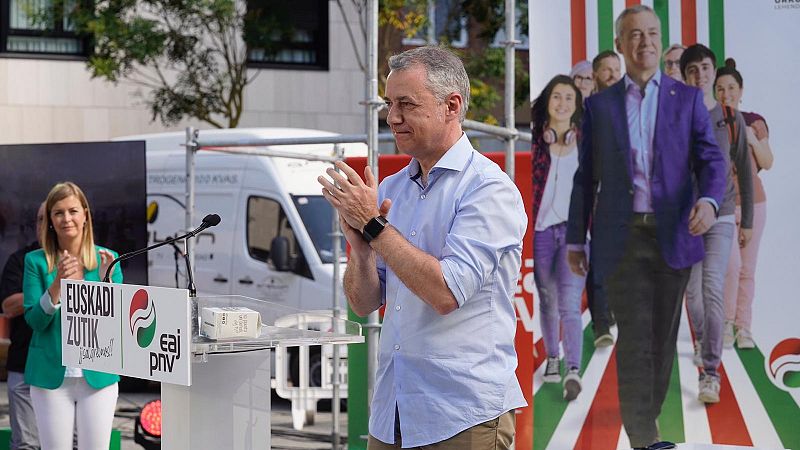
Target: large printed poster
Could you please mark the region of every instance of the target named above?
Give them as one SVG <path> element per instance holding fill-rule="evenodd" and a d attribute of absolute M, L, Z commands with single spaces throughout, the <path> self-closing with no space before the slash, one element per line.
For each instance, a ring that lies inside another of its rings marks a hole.
<path fill-rule="evenodd" d="M 52 186 L 61 181 L 73 181 L 85 192 L 91 209 L 96 243 L 116 251 L 120 254 L 147 246 L 145 144 L 140 142 L 102 142 L 0 145 L 0 173 L 2 177 L 0 184 L 0 271 L 10 254 L 36 240 L 35 226 L 37 209 L 45 199 Z M 125 283 L 147 284 L 147 258 L 139 257 L 122 262 Z"/>
<path fill-rule="evenodd" d="M 534 0 L 530 2 L 531 99 L 535 98 L 554 74 L 568 73 L 575 62 L 593 57 L 600 51 L 613 48 L 614 20 L 626 6 L 641 3 L 653 7 L 662 24 L 663 48 L 675 43 L 686 45 L 702 42 L 715 52 L 719 63 L 732 56 L 743 78 L 742 111 L 760 113 L 766 120 L 774 163 L 770 169 L 758 172 L 766 193 L 766 222 L 755 266 L 751 329 L 756 348 L 725 348 L 722 353 L 720 403 L 706 405 L 698 400 L 698 369 L 693 363 L 693 340 L 685 309 L 682 316 L 677 349 L 669 390 L 659 420 L 661 438 L 677 442 L 729 444 L 768 449 L 800 449 L 800 308 L 795 285 L 800 265 L 800 241 L 796 200 L 800 189 L 796 168 L 800 167 L 800 152 L 795 151 L 795 109 L 800 102 L 800 93 L 796 81 L 800 66 L 800 53 L 796 47 L 800 32 L 800 2 L 785 0 L 652 0 L 646 1 L 578 0 L 559 2 Z M 560 385 L 543 383 L 542 345 L 538 314 L 538 299 L 534 298 L 533 324 L 536 355 L 519 353 L 521 361 L 533 360 L 533 439 L 518 439 L 516 449 L 576 449 L 609 450 L 630 448 L 619 414 L 615 347 L 595 349 L 588 310 L 583 312 L 584 340 L 581 372 L 584 389 L 574 402 L 563 401 Z"/>

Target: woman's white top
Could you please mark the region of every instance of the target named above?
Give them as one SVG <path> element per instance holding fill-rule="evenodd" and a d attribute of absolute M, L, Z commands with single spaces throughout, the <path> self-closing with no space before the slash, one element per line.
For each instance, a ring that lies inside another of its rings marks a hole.
<path fill-rule="evenodd" d="M 574 175 L 578 167 L 578 155 L 577 146 L 573 145 L 568 153 L 563 156 L 558 156 L 551 151 L 551 162 L 547 179 L 535 225 L 535 231 L 542 231 L 551 226 L 567 221 Z"/>

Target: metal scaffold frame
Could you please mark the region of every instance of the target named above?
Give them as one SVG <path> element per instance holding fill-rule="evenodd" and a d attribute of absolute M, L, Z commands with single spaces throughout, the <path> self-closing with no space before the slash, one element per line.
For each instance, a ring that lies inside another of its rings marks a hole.
<path fill-rule="evenodd" d="M 368 148 L 367 162 L 374 174 L 378 175 L 378 143 L 394 141 L 391 133 L 379 134 L 379 113 L 385 104 L 378 94 L 378 0 L 366 0 L 366 23 L 365 84 L 366 134 L 297 138 L 227 140 L 223 139 L 204 139 L 195 128 L 186 128 L 186 229 L 191 229 L 194 223 L 195 193 L 195 155 L 201 150 L 238 154 L 300 159 L 333 163 L 345 159 L 340 143 L 366 143 Z M 505 0 L 505 51 L 504 128 L 466 119 L 461 126 L 465 129 L 505 140 L 505 171 L 513 181 L 515 172 L 514 156 L 516 142 L 520 140 L 530 142 L 532 138 L 530 133 L 519 132 L 515 125 L 514 103 L 515 81 L 515 47 L 518 42 L 515 38 L 516 28 L 514 0 Z M 377 367 L 380 324 L 378 312 L 370 314 L 364 327 L 367 334 L 367 382 L 368 398 L 372 397 Z M 339 347 L 334 345 L 333 364 L 332 437 L 332 449 L 340 449 L 340 420 Z M 331 236 L 335 253 L 334 265 L 332 309 L 335 319 L 339 318 L 341 308 L 338 287 L 341 267 L 338 253 L 343 235 L 338 225 L 338 214 L 334 208 Z M 334 144 L 335 156 L 305 155 L 263 147 L 271 147 L 303 144 Z M 187 244 L 190 264 L 194 266 L 194 242 L 190 240 Z"/>

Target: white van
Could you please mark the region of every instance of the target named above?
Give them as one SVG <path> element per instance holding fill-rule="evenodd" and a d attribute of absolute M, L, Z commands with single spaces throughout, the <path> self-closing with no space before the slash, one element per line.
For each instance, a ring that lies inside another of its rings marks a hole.
<path fill-rule="evenodd" d="M 202 150 L 195 155 L 195 218 L 198 225 L 206 214 L 217 214 L 222 218 L 220 224 L 203 232 L 196 238 L 194 275 L 198 294 L 237 294 L 283 304 L 305 310 L 330 310 L 332 306 L 333 251 L 331 235 L 333 210 L 321 194 L 321 187 L 316 180 L 331 164 L 297 159 L 231 154 Z M 142 140 L 146 142 L 147 167 L 148 245 L 183 232 L 185 228 L 186 156 L 184 131 L 124 137 L 115 140 Z M 152 286 L 186 287 L 183 261 L 169 245 L 148 253 L 148 281 Z M 336 133 L 315 130 L 284 128 L 202 130 L 199 137 L 228 140 L 332 136 Z M 272 147 L 277 150 L 307 154 L 334 156 L 334 145 L 326 144 Z M 347 156 L 367 156 L 366 144 L 342 144 Z M 313 355 L 310 379 L 316 384 L 319 360 L 318 351 Z M 295 362 L 290 365 L 293 379 L 297 377 Z M 341 238 L 341 255 L 344 262 L 344 238 Z M 340 305 L 346 301 L 342 292 Z"/>

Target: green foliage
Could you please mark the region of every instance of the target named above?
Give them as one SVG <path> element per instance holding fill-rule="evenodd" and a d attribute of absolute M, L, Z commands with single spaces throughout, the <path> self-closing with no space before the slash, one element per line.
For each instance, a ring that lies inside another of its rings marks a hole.
<path fill-rule="evenodd" d="M 67 14 L 78 33 L 90 36 L 94 51 L 86 63 L 94 78 L 100 78 L 115 83 L 125 80 L 150 88 L 144 99 L 154 119 L 166 125 L 175 125 L 187 117 L 199 119 L 215 127 L 236 127 L 242 114 L 244 90 L 249 81 L 246 68 L 247 50 L 243 40 L 247 25 L 253 16 L 248 16 L 244 2 L 233 0 L 106 0 L 78 3 L 73 0 L 55 0 L 47 11 L 38 11 L 38 19 L 45 23 L 51 23 L 54 17 Z M 275 26 L 276 30 L 283 31 L 283 27 Z"/>
<path fill-rule="evenodd" d="M 465 67 L 470 78 L 471 88 L 471 105 L 468 111 L 468 118 L 493 124 L 499 123 L 497 118 L 490 113 L 502 100 L 501 92 L 496 86 L 502 86 L 504 82 L 505 65 L 504 48 L 487 48 L 480 51 L 474 51 L 468 54 L 460 52 L 465 62 Z M 515 94 L 514 98 L 515 106 L 519 106 L 528 100 L 529 75 L 527 68 L 517 56 L 515 63 Z"/>
<path fill-rule="evenodd" d="M 461 0 L 459 9 L 465 16 L 470 17 L 476 22 L 480 24 L 480 29 L 478 33 L 478 37 L 486 41 L 491 41 L 496 34 L 505 24 L 505 0 Z M 521 29 L 523 34 L 527 34 L 528 26 L 527 28 L 528 19 L 527 14 L 528 2 L 525 0 L 516 0 L 517 10 L 517 26 Z"/>
<path fill-rule="evenodd" d="M 389 28 L 400 32 L 405 38 L 410 38 L 416 35 L 427 23 L 427 0 L 379 0 L 378 23 L 379 27 Z"/>
<path fill-rule="evenodd" d="M 469 49 L 450 49 L 463 58 L 471 84 L 471 102 L 468 112 L 468 118 L 493 124 L 499 124 L 492 112 L 502 100 L 502 88 L 504 81 L 505 61 L 503 48 L 493 48 L 489 46 L 497 32 L 504 26 L 504 0 L 462 0 L 451 2 L 446 21 L 449 25 L 438 38 L 443 45 L 447 45 L 459 37 L 461 18 L 466 16 L 471 26 L 476 26 L 478 32 L 473 34 L 480 42 L 476 45 L 471 45 Z M 380 4 L 379 21 L 382 36 L 386 37 L 399 33 L 405 37 L 412 37 L 424 30 L 427 25 L 427 0 L 402 1 L 398 0 L 382 0 Z M 515 105 L 520 106 L 528 100 L 529 73 L 526 66 L 517 57 L 515 79 Z M 527 0 L 517 0 L 518 10 L 517 25 L 527 34 Z M 382 39 L 380 43 L 380 54 L 387 55 L 398 52 L 400 47 L 398 40 Z M 385 75 L 388 70 L 383 56 L 379 72 Z M 380 91 L 382 92 L 385 79 L 381 79 Z"/>
<path fill-rule="evenodd" d="M 470 89 L 471 103 L 467 113 L 467 118 L 495 125 L 499 124 L 498 119 L 488 112 L 502 99 L 499 93 L 495 88 L 478 77 L 470 76 Z"/>
<path fill-rule="evenodd" d="M 472 84 L 472 106 L 468 114 L 472 119 L 495 124 L 499 122 L 490 112 L 503 100 L 499 88 L 503 86 L 505 69 L 505 52 L 503 48 L 492 48 L 488 46 L 499 30 L 505 26 L 505 0 L 461 0 L 461 11 L 471 19 L 472 23 L 477 24 L 477 37 L 483 42 L 468 54 L 464 55 L 466 68 Z M 527 66 L 517 57 L 515 63 L 515 91 L 514 100 L 515 106 L 520 106 L 528 100 L 529 75 Z M 527 1 L 517 0 L 517 26 L 524 36 L 528 31 Z"/>

